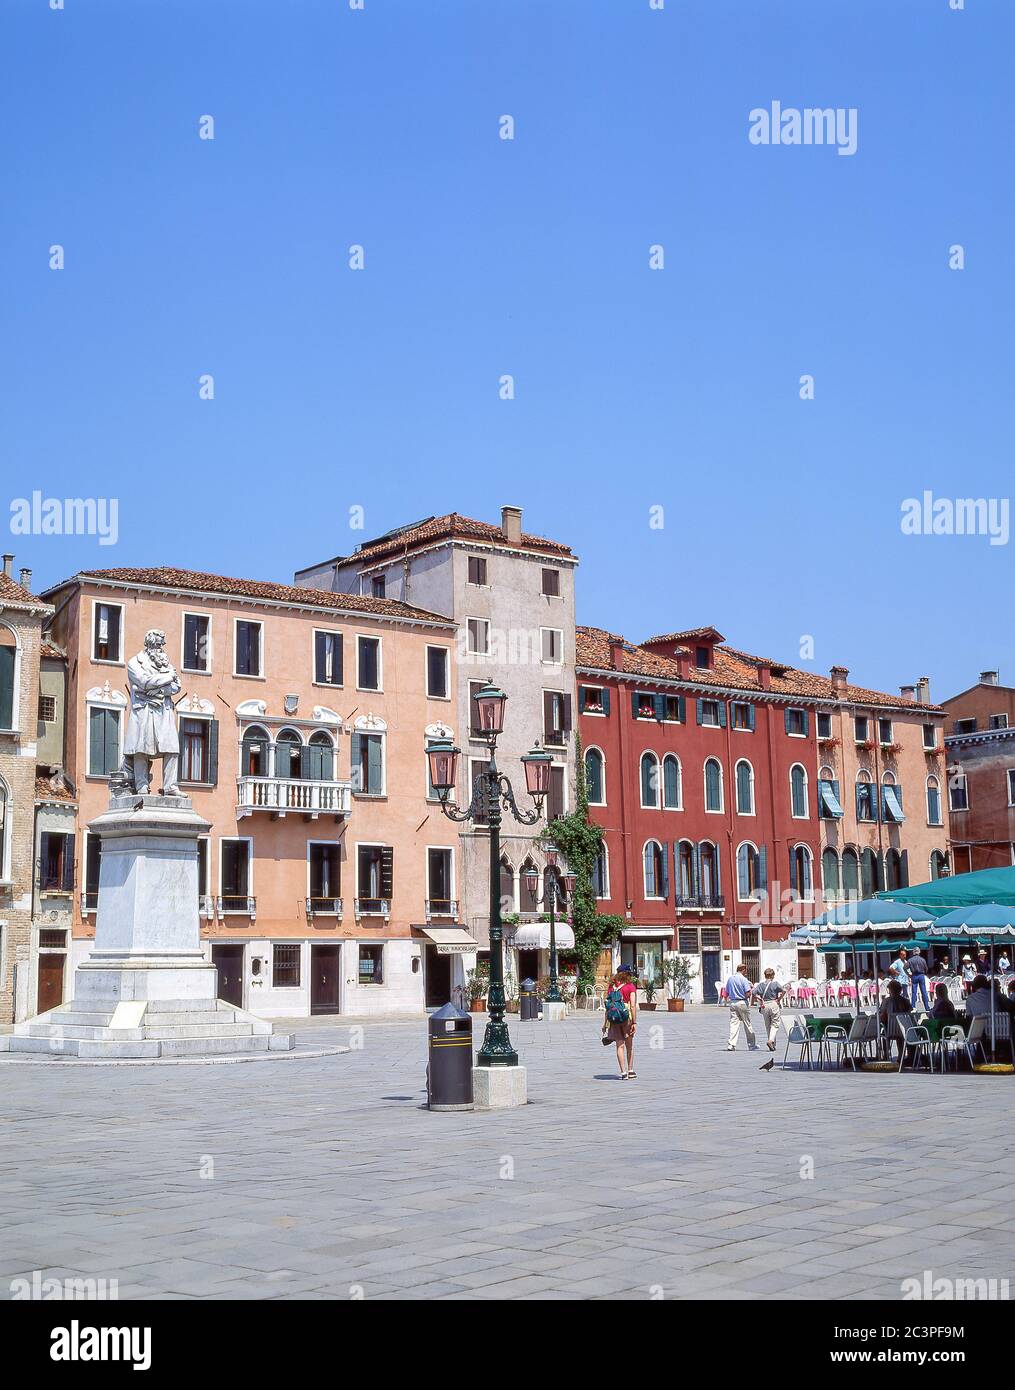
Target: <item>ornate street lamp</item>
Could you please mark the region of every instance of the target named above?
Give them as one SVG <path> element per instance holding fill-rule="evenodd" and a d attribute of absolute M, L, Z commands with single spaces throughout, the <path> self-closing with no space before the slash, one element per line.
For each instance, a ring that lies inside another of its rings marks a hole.
<path fill-rule="evenodd" d="M 520 824 L 533 825 L 540 819 L 549 786 L 550 755 L 537 744 L 522 758 L 527 790 L 535 803 L 534 811 L 522 811 L 517 805 L 509 779 L 496 768 L 496 741 L 503 728 L 507 694 L 489 682 L 474 696 L 477 706 L 476 731 L 486 739 L 490 752 L 486 770 L 476 775 L 471 803 L 463 810 L 454 809 L 449 799 L 455 784 L 459 751 L 449 739 L 432 739 L 425 745 L 431 781 L 444 815 L 456 822 L 471 821 L 489 828 L 490 868 L 490 971 L 488 997 L 489 1020 L 477 1061 L 478 1066 L 518 1066 L 518 1056 L 510 1041 L 505 1015 L 503 960 L 503 934 L 500 897 L 500 846 L 501 806 L 508 808 Z"/>

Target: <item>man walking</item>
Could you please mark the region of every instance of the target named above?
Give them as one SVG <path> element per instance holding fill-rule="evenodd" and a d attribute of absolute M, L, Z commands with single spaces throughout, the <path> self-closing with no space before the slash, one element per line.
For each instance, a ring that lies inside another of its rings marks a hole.
<path fill-rule="evenodd" d="M 926 981 L 929 970 L 928 964 L 918 947 L 915 952 L 908 957 L 907 963 L 910 974 L 910 1003 L 915 1006 L 918 992 L 920 993 L 924 1010 L 930 1012 L 930 1004 Z"/>
<path fill-rule="evenodd" d="M 753 987 L 746 973 L 746 967 L 742 962 L 725 982 L 724 989 L 730 1012 L 730 1025 L 728 1051 L 736 1050 L 740 1032 L 741 1024 L 745 1031 L 749 1050 L 757 1050 L 757 1039 L 751 1023 L 749 1002 Z"/>
<path fill-rule="evenodd" d="M 908 962 L 908 953 L 905 947 L 901 947 L 896 958 L 890 965 L 889 969 L 890 977 L 898 982 L 904 991 L 909 983 L 910 973 Z"/>
<path fill-rule="evenodd" d="M 775 1051 L 781 1017 L 780 1002 L 785 992 L 784 987 L 776 981 L 774 969 L 769 967 L 764 970 L 764 979 L 753 988 L 752 997 L 758 999 L 768 1036 L 766 1045 L 770 1051 Z"/>

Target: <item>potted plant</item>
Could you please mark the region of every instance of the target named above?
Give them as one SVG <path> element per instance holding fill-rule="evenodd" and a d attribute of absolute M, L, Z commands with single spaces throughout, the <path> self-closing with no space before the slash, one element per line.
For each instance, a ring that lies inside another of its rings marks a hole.
<path fill-rule="evenodd" d="M 467 972 L 465 991 L 471 1012 L 483 1012 L 486 1008 L 486 998 L 489 981 L 489 967 L 481 963 Z"/>
<path fill-rule="evenodd" d="M 639 1007 L 649 1011 L 655 1011 L 657 1006 L 654 1000 L 656 988 L 656 981 L 654 975 L 642 977 L 639 983 L 644 993 L 645 998 Z"/>
<path fill-rule="evenodd" d="M 663 964 L 663 972 L 668 988 L 667 1009 L 675 1013 L 684 1011 L 686 997 L 690 992 L 691 981 L 697 976 L 697 970 L 692 971 L 686 958 L 680 955 L 666 957 Z"/>
<path fill-rule="evenodd" d="M 504 980 L 505 1002 L 505 1011 L 516 1015 L 520 1008 L 518 983 L 516 977 L 510 972 L 506 972 Z"/>

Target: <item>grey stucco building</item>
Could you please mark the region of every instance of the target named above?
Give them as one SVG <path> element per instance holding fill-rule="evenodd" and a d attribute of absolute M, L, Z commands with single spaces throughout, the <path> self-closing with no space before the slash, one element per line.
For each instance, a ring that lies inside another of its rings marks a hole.
<path fill-rule="evenodd" d="M 483 740 L 471 736 L 474 691 L 489 678 L 508 692 L 504 731 L 498 745 L 498 766 L 510 777 L 521 806 L 529 806 L 520 758 L 539 739 L 555 757 L 546 818 L 571 810 L 574 795 L 575 575 L 578 558 L 567 545 L 523 532 L 520 508 L 503 507 L 499 526 L 453 514 L 425 519 L 362 543 L 355 552 L 297 571 L 295 583 L 339 592 L 384 595 L 451 617 L 458 625 L 453 672 L 448 674 L 454 693 L 452 734 L 462 751 L 457 798 L 464 805 L 471 793 L 471 782 L 487 754 Z M 546 821 L 531 828 L 519 826 L 507 812 L 502 830 L 501 909 L 507 914 L 536 915 L 543 890 L 544 857 L 533 843 Z M 453 878 L 459 920 L 484 948 L 489 940 L 489 850 L 486 830 L 469 824 L 462 827 Z M 527 946 L 507 963 L 522 976 L 545 971 L 546 955 L 530 932 Z M 521 871 L 531 864 L 539 871 L 536 886 Z M 427 669 L 420 679 L 441 681 L 440 671 Z M 425 776 L 420 730 L 420 776 Z"/>

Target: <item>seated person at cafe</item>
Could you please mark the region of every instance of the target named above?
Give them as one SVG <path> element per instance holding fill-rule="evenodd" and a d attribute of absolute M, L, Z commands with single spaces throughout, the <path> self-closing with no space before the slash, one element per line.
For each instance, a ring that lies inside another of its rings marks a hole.
<path fill-rule="evenodd" d="M 954 1005 L 948 996 L 947 985 L 940 983 L 935 986 L 935 1001 L 930 1013 L 931 1017 L 948 1021 L 956 1019 L 957 1013 Z"/>
<path fill-rule="evenodd" d="M 991 985 L 986 976 L 979 974 L 972 981 L 965 1003 L 967 1017 L 989 1016 L 991 1012 Z M 996 982 L 993 989 L 995 1010 L 1010 1014 L 1015 1012 L 1015 1000 L 1002 994 Z"/>
<path fill-rule="evenodd" d="M 904 991 L 902 984 L 897 980 L 891 980 L 888 986 L 888 992 L 878 1011 L 878 1018 L 889 1039 L 897 1041 L 900 1051 L 903 1046 L 903 1037 L 904 1029 L 912 1024 L 912 1006 Z"/>

